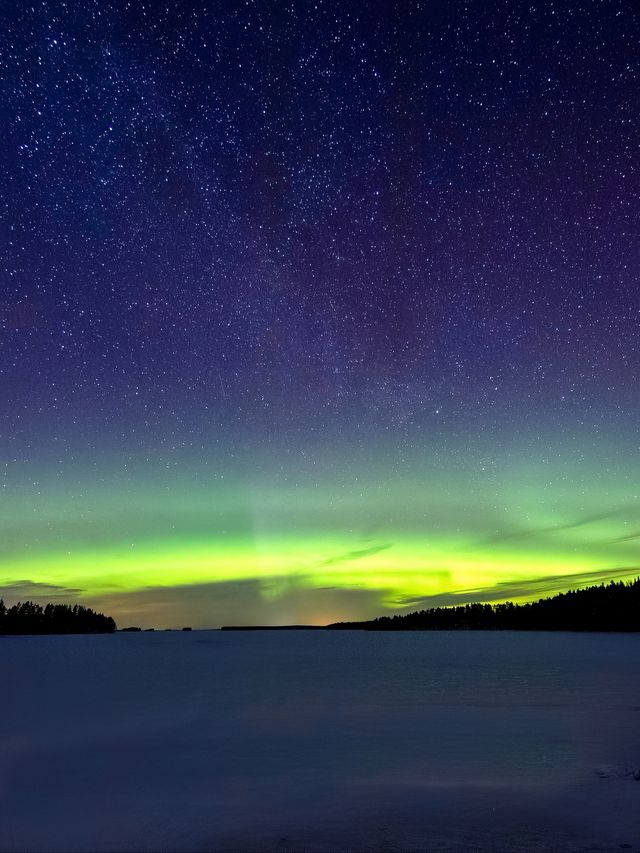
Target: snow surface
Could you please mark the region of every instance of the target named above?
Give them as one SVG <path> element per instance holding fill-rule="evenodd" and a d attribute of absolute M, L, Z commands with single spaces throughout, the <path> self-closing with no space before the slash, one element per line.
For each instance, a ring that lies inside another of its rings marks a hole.
<path fill-rule="evenodd" d="M 526 633 L 200 632 L 66 637 L 0 637 L 0 851 L 400 850 L 640 850 L 640 782 L 633 777 L 640 764 L 640 635 Z"/>

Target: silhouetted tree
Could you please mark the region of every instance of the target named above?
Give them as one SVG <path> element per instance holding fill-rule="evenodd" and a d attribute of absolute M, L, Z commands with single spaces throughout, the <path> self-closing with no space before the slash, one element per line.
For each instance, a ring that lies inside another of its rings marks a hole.
<path fill-rule="evenodd" d="M 368 622 L 331 624 L 328 628 L 361 628 L 367 630 L 506 630 L 636 631 L 640 631 L 640 578 L 628 583 L 620 581 L 568 592 L 524 604 L 505 603 L 496 605 L 475 603 L 451 607 L 439 607 L 403 615 L 385 616 Z"/>
<path fill-rule="evenodd" d="M 109 633 L 115 631 L 116 622 L 111 618 L 79 605 L 47 604 L 44 608 L 40 605 L 30 601 L 16 604 L 8 608 L 0 600 L 0 634 L 58 634 L 81 633 Z"/>

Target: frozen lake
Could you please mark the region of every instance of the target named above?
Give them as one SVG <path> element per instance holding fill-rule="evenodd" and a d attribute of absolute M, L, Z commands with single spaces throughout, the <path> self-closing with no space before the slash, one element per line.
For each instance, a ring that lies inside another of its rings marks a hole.
<path fill-rule="evenodd" d="M 640 783 L 632 775 L 640 766 L 640 635 L 526 633 L 204 632 L 68 637 L 0 637 L 0 851 L 393 850 L 533 849 L 640 849 Z"/>

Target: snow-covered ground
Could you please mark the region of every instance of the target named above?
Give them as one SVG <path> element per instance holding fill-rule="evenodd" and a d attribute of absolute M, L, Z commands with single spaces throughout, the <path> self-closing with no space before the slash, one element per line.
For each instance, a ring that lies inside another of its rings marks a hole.
<path fill-rule="evenodd" d="M 397 850 L 509 850 L 640 849 L 640 784 L 633 775 L 640 767 L 640 636 L 461 632 L 392 634 L 310 632 L 212 632 L 120 634 L 107 637 L 0 637 L 0 851 Z"/>

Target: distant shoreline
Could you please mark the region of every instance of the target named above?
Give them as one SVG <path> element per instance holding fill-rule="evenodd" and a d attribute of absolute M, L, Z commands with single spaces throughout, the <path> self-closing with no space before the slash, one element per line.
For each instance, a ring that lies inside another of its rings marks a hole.
<path fill-rule="evenodd" d="M 634 630 L 622 629 L 597 629 L 549 628 L 472 628 L 468 627 L 446 628 L 383 628 L 373 628 L 367 625 L 357 625 L 333 625 L 284 625 L 268 626 L 264 625 L 252 626 L 222 626 L 218 628 L 211 628 L 194 629 L 194 631 L 279 631 L 304 631 L 308 630 L 333 632 L 360 631 L 404 633 L 431 632 L 455 632 L 459 633 L 477 631 L 498 633 L 502 632 L 537 633 L 640 633 L 640 628 Z"/>
<path fill-rule="evenodd" d="M 339 622 L 324 626 L 281 626 L 285 630 L 308 629 L 387 631 L 462 631 L 466 630 L 499 631 L 554 631 L 635 633 L 640 631 L 640 578 L 627 583 L 621 581 L 584 588 L 521 604 L 509 602 L 499 604 L 473 603 L 457 606 L 431 608 L 403 615 L 383 616 L 373 620 L 357 622 Z M 272 626 L 259 627 L 225 626 L 220 630 L 273 630 Z"/>
<path fill-rule="evenodd" d="M 497 604 L 477 603 L 427 609 L 402 615 L 384 616 L 368 621 L 330 623 L 326 625 L 227 625 L 216 628 L 201 628 L 195 630 L 210 631 L 336 631 L 353 630 L 364 631 L 488 631 L 640 633 L 640 578 L 627 583 L 620 581 L 584 588 L 521 604 L 509 602 Z M 37 635 L 68 635 L 112 633 L 191 632 L 191 627 L 155 629 L 133 626 L 117 629 L 114 619 L 78 605 L 39 605 L 29 601 L 7 608 L 0 599 L 0 636 Z"/>
<path fill-rule="evenodd" d="M 222 626 L 216 630 L 225 631 L 242 631 L 273 630 L 329 630 L 329 626 L 323 625 L 279 625 L 275 626 L 259 625 L 254 626 Z M 355 631 L 360 629 L 354 628 Z"/>

